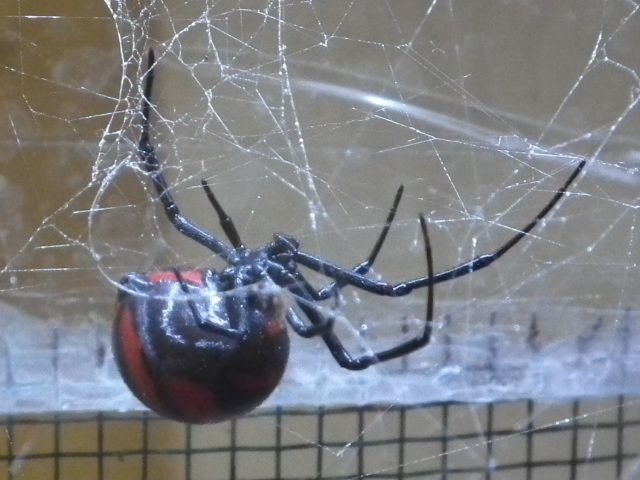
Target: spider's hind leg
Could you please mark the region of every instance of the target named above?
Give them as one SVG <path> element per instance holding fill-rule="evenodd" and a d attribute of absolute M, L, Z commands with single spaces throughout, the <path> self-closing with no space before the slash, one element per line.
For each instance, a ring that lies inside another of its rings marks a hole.
<path fill-rule="evenodd" d="M 426 317 L 423 330 L 421 334 L 394 347 L 385 350 L 353 357 L 346 349 L 341 341 L 333 331 L 326 332 L 322 337 L 330 352 L 339 365 L 349 370 L 362 370 L 374 364 L 390 360 L 413 352 L 425 346 L 430 342 L 434 312 L 434 284 L 430 283 L 427 290 L 427 302 Z M 306 301 L 302 302 L 299 296 L 295 296 L 298 305 L 307 316 L 313 325 L 318 325 L 326 321 L 325 317 L 313 303 Z M 420 214 L 420 224 L 424 243 L 428 277 L 433 277 L 433 262 L 431 245 L 428 233 L 426 219 Z M 293 294 L 303 292 L 292 289 Z"/>
<path fill-rule="evenodd" d="M 312 338 L 312 337 L 326 334 L 332 330 L 335 320 L 336 319 L 332 316 L 327 317 L 323 315 L 319 316 L 319 322 L 311 325 L 306 325 L 293 309 L 289 309 L 287 313 L 286 320 L 294 331 L 303 338 Z M 308 302 L 311 308 L 312 303 Z M 301 298 L 296 300 L 301 301 Z"/>

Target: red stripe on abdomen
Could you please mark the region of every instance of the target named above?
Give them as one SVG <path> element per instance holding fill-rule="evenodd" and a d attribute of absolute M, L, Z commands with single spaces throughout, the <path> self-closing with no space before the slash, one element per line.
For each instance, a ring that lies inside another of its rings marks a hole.
<path fill-rule="evenodd" d="M 129 381 L 134 392 L 140 399 L 144 403 L 155 410 L 164 411 L 158 395 L 157 386 L 150 372 L 146 361 L 145 356 L 135 324 L 135 319 L 129 307 L 124 304 L 119 310 L 117 317 L 118 321 L 117 329 L 122 357 L 121 361 L 124 367 L 124 375 Z"/>
<path fill-rule="evenodd" d="M 216 396 L 206 387 L 195 383 L 186 378 L 181 378 L 173 376 L 164 380 L 165 394 L 169 396 L 172 408 L 180 417 L 184 421 L 199 423 L 219 421 L 220 409 Z"/>

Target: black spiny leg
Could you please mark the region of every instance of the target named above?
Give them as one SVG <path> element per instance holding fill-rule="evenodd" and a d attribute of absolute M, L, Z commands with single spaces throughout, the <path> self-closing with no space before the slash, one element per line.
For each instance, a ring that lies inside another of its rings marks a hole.
<path fill-rule="evenodd" d="M 236 229 L 232 219 L 224 210 L 213 193 L 207 182 L 203 179 L 201 183 L 209 201 L 214 208 L 218 216 L 221 227 L 229 240 L 235 249 L 242 249 L 244 246 Z"/>
<path fill-rule="evenodd" d="M 319 316 L 318 323 L 310 325 L 305 324 L 292 307 L 287 313 L 286 319 L 293 330 L 299 335 L 304 338 L 309 338 L 325 334 L 331 331 L 335 321 L 335 317 L 331 316 Z M 316 308 L 315 304 L 312 302 L 303 298 L 295 297 L 298 304 L 304 304 L 309 308 Z"/>
<path fill-rule="evenodd" d="M 391 227 L 404 191 L 404 186 L 400 185 L 395 195 L 394 200 L 386 218 L 385 223 L 375 244 L 367 259 L 352 269 L 353 272 L 360 275 L 366 275 L 375 261 L 379 253 Z M 317 300 L 328 298 L 347 285 L 347 282 L 336 281 L 320 290 L 314 294 Z"/>
<path fill-rule="evenodd" d="M 154 52 L 150 48 L 148 58 L 148 70 L 146 76 L 142 106 L 142 131 L 139 143 L 139 154 L 144 168 L 150 175 L 152 181 L 158 193 L 166 214 L 169 220 L 179 232 L 229 261 L 233 260 L 234 254 L 233 249 L 212 235 L 205 232 L 182 216 L 172 196 L 156 155 L 154 148 L 151 143 L 149 134 L 150 124 L 151 97 L 154 77 L 155 59 Z"/>
<path fill-rule="evenodd" d="M 421 348 L 429 343 L 431 336 L 434 311 L 434 283 L 428 285 L 427 296 L 427 307 L 425 324 L 423 331 L 420 335 L 391 348 L 374 353 L 355 357 L 351 356 L 337 336 L 331 331 L 325 333 L 322 337 L 331 353 L 340 366 L 352 370 L 362 370 L 376 363 L 387 361 L 413 352 Z M 427 229 L 427 225 L 423 215 L 420 215 L 420 224 L 424 242 L 428 278 L 433 277 L 433 268 L 432 251 Z M 326 321 L 316 306 L 309 302 L 300 302 L 300 298 L 296 296 L 297 304 L 314 325 L 319 325 Z M 290 289 L 295 293 L 295 289 Z"/>
<path fill-rule="evenodd" d="M 448 270 L 429 276 L 419 278 L 395 284 L 370 279 L 362 275 L 346 269 L 312 255 L 299 251 L 295 251 L 294 258 L 296 262 L 335 280 L 338 284 L 347 284 L 374 294 L 395 297 L 403 296 L 418 288 L 460 277 L 487 267 L 500 258 L 530 232 L 539 223 L 564 195 L 569 187 L 584 168 L 586 161 L 581 161 L 564 184 L 551 199 L 539 212 L 534 219 L 500 247 L 492 253 L 481 255 Z M 318 293 L 319 299 L 327 298 L 322 296 L 324 290 Z"/>
<path fill-rule="evenodd" d="M 393 203 L 389 211 L 383 227 L 376 241 L 372 250 L 366 260 L 355 266 L 351 271 L 358 275 L 366 275 L 375 261 L 385 241 L 393 222 L 404 191 L 403 185 L 400 185 L 395 195 Z M 325 300 L 333 296 L 337 295 L 338 291 L 348 285 L 348 282 L 344 282 L 336 281 L 317 291 L 301 274 L 296 277 L 297 282 L 303 286 L 309 298 L 315 300 Z"/>

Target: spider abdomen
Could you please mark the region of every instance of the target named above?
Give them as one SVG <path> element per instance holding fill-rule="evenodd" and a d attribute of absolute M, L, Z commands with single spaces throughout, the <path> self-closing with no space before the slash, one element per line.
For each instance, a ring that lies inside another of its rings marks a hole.
<path fill-rule="evenodd" d="M 289 307 L 282 291 L 259 283 L 229 291 L 220 292 L 206 270 L 169 270 L 150 273 L 131 273 L 121 281 L 113 335 L 113 347 L 118 366 L 126 383 L 140 401 L 159 414 L 185 422 L 204 423 L 223 421 L 251 411 L 266 399 L 279 383 L 287 363 L 289 346 L 285 317 Z"/>

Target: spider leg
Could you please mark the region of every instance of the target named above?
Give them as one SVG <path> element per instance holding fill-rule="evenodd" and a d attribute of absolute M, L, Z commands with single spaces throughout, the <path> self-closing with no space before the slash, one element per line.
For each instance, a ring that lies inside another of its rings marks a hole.
<path fill-rule="evenodd" d="M 539 212 L 534 219 L 495 251 L 491 253 L 477 256 L 470 260 L 445 271 L 430 276 L 422 277 L 396 284 L 373 280 L 355 272 L 350 271 L 312 255 L 299 251 L 294 252 L 294 261 L 312 270 L 334 279 L 337 283 L 351 285 L 357 288 L 379 295 L 396 297 L 409 294 L 413 290 L 463 276 L 487 267 L 500 258 L 530 232 L 539 223 L 564 195 L 569 187 L 584 168 L 586 161 L 582 160 L 578 165 L 564 184 L 544 207 Z M 320 300 L 325 299 L 321 290 L 318 296 Z"/>
<path fill-rule="evenodd" d="M 222 327 L 214 323 L 203 320 L 196 307 L 191 297 L 191 293 L 189 292 L 188 287 L 181 273 L 177 268 L 172 268 L 174 273 L 182 291 L 185 295 L 187 299 L 187 303 L 195 320 L 200 328 L 209 332 L 222 335 L 231 338 L 237 338 L 242 334 L 238 330 Z"/>
<path fill-rule="evenodd" d="M 400 185 L 395 195 L 394 200 L 386 218 L 385 223 L 378 237 L 374 246 L 367 259 L 352 269 L 352 272 L 361 275 L 366 275 L 375 261 L 378 255 L 391 227 L 404 191 L 404 186 Z M 321 300 L 326 299 L 336 294 L 341 289 L 345 287 L 347 283 L 343 281 L 336 281 L 314 293 L 314 300 Z"/>
<path fill-rule="evenodd" d="M 221 256 L 228 261 L 233 257 L 233 249 L 213 236 L 205 232 L 181 215 L 180 211 L 172 196 L 150 139 L 150 123 L 151 97 L 154 77 L 155 59 L 154 51 L 150 48 L 148 56 L 148 69 L 146 77 L 142 102 L 142 130 L 138 150 L 143 166 L 150 176 L 168 218 L 175 228 L 181 233 Z"/>
<path fill-rule="evenodd" d="M 296 302 L 303 311 L 316 308 L 314 301 L 315 290 L 300 272 L 292 272 L 276 262 L 271 261 L 268 275 L 280 287 L 288 289 L 294 296 Z M 332 329 L 335 319 L 334 317 L 325 318 L 325 316 L 320 315 L 312 317 L 307 316 L 313 325 L 310 326 L 304 323 L 296 313 L 294 309 L 290 307 L 286 319 L 294 331 L 304 338 L 309 338 L 315 336 L 324 334 Z"/>
<path fill-rule="evenodd" d="M 335 320 L 333 316 L 328 317 L 322 316 L 319 319 L 318 323 L 310 325 L 305 324 L 293 309 L 289 309 L 286 316 L 286 320 L 294 331 L 303 338 L 309 338 L 320 335 L 324 335 L 332 330 Z M 315 308 L 312 302 L 303 298 L 297 297 L 296 300 L 298 304 L 305 303 L 310 308 Z"/>
<path fill-rule="evenodd" d="M 207 196 L 211 204 L 215 210 L 218 216 L 220 224 L 225 234 L 235 249 L 244 248 L 244 246 L 236 229 L 232 219 L 224 210 L 213 193 L 206 180 L 202 179 L 201 182 Z"/>
<path fill-rule="evenodd" d="M 391 348 L 377 352 L 354 357 L 347 350 L 333 331 L 327 331 L 322 337 L 330 352 L 339 365 L 349 370 L 362 370 L 374 364 L 390 360 L 410 353 L 421 348 L 429 343 L 431 337 L 434 308 L 434 291 L 435 287 L 432 282 L 428 287 L 427 298 L 427 309 L 424 330 L 420 335 Z M 317 325 L 327 321 L 319 310 L 317 306 L 308 301 L 302 302 L 300 297 L 296 295 L 296 300 L 300 308 L 308 317 L 312 324 Z M 431 246 L 428 234 L 426 222 L 422 214 L 420 217 L 420 224 L 424 242 L 428 276 L 433 277 L 433 266 Z M 299 286 L 293 286 L 290 290 L 295 294 L 304 293 Z"/>
<path fill-rule="evenodd" d="M 378 255 L 391 227 L 397 211 L 398 206 L 402 197 L 404 188 L 401 184 L 396 193 L 392 206 L 389 211 L 383 227 L 372 250 L 366 260 L 355 266 L 352 270 L 353 273 L 360 275 L 365 275 L 369 270 L 375 261 Z M 338 281 L 332 283 L 324 287 L 317 291 L 298 271 L 293 278 L 289 278 L 289 281 L 293 281 L 300 284 L 305 290 L 307 297 L 315 301 L 325 300 L 331 297 L 337 297 L 339 290 L 348 285 L 348 282 Z M 283 275 L 290 277 L 288 272 Z"/>

